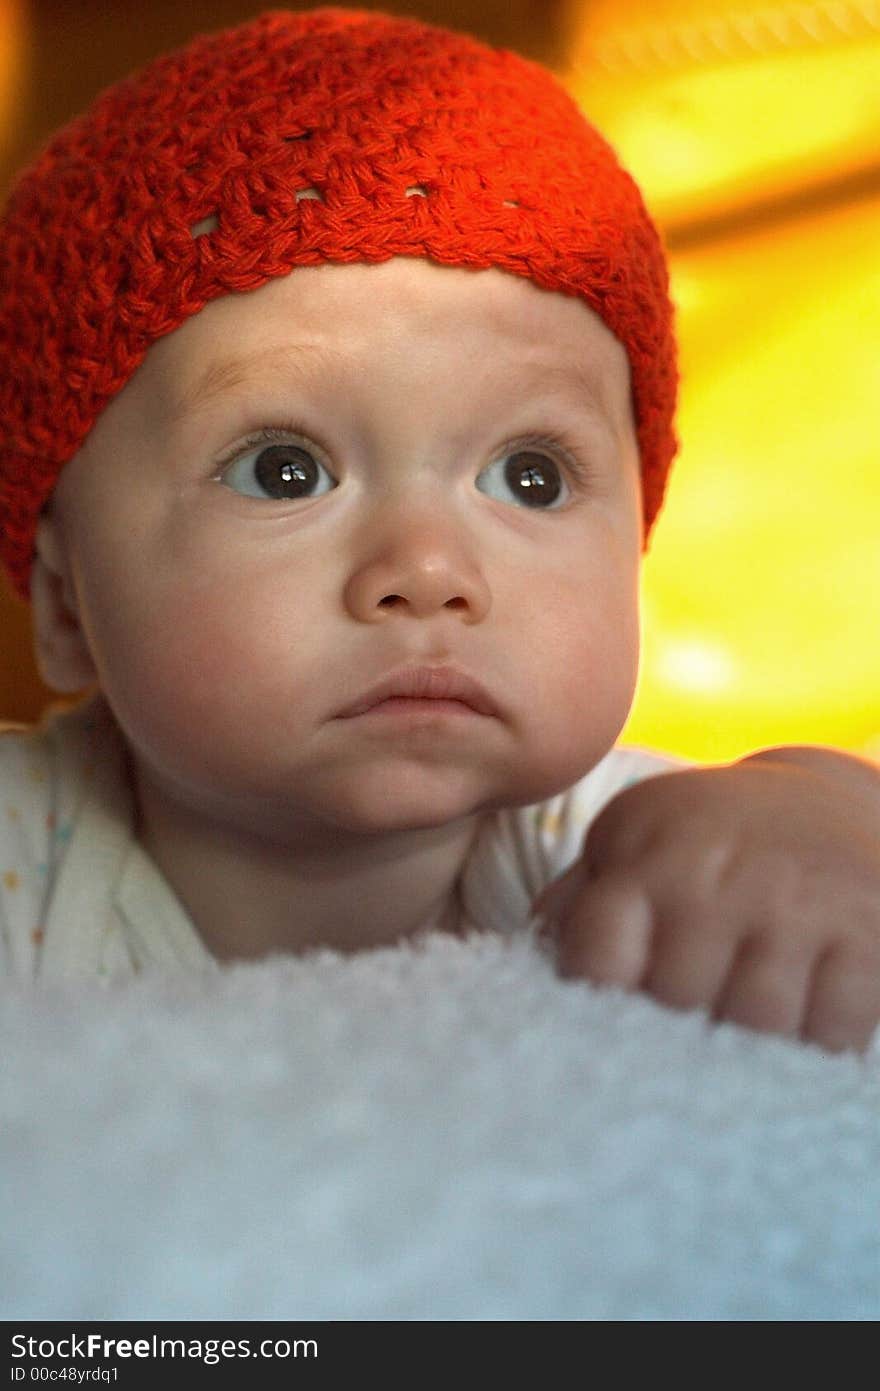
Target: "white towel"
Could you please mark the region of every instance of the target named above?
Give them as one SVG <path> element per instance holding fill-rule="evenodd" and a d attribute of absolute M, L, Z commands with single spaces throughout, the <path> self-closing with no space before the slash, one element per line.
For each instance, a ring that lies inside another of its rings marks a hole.
<path fill-rule="evenodd" d="M 110 988 L 8 987 L 2 996 L 2 1163 L 0 1167 L 1 1315 L 7 1319 L 628 1319 L 876 1319 L 880 1313 L 880 1056 L 839 1055 L 664 1009 L 645 998 L 560 980 L 528 937 L 474 936 L 465 942 L 434 933 L 413 944 L 344 958 L 332 952 L 239 965 L 195 979 L 150 976 Z"/>

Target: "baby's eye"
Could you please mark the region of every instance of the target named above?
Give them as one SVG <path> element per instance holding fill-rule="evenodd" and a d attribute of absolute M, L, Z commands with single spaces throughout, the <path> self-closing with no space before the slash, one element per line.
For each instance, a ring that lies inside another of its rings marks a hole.
<path fill-rule="evenodd" d="M 570 493 L 559 465 L 552 458 L 532 447 L 523 447 L 508 452 L 479 475 L 475 485 L 488 495 L 502 501 L 509 501 L 512 496 L 517 503 L 529 508 L 551 510 L 561 501 L 565 502 Z"/>
<path fill-rule="evenodd" d="M 310 498 L 329 491 L 337 485 L 327 471 L 305 447 L 291 442 L 250 448 L 231 461 L 217 476 L 219 482 L 244 495 L 261 499 L 294 500 Z M 322 476 L 328 481 L 326 487 L 322 482 Z"/>

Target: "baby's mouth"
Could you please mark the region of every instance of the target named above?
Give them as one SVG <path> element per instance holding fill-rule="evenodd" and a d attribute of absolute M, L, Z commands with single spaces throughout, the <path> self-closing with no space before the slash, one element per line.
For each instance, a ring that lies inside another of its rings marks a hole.
<path fill-rule="evenodd" d="M 490 717 L 499 715 L 497 706 L 486 690 L 471 675 L 452 667 L 404 667 L 378 681 L 338 714 L 336 718 L 351 718 L 379 709 L 386 714 L 422 708 L 440 713 L 442 709 L 450 713 L 475 714 Z"/>

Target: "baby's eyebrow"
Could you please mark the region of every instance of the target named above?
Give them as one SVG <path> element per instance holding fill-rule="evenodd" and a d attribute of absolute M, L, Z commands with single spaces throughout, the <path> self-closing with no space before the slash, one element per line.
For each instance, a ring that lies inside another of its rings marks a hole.
<path fill-rule="evenodd" d="M 173 424 L 185 417 L 195 415 L 223 395 L 268 373 L 307 381 L 319 372 L 339 370 L 346 365 L 346 356 L 331 344 L 316 339 L 270 345 L 246 356 L 230 355 L 216 359 L 171 404 L 165 418 L 166 424 Z M 539 393 L 558 392 L 576 400 L 581 409 L 603 423 L 609 422 L 613 412 L 606 397 L 603 375 L 594 366 L 575 357 L 563 362 L 534 362 L 518 365 L 516 386 L 518 397 L 533 390 Z"/>
<path fill-rule="evenodd" d="M 340 366 L 343 361 L 342 355 L 331 346 L 317 341 L 303 341 L 271 345 L 244 357 L 235 355 L 219 358 L 210 363 L 200 376 L 171 403 L 166 419 L 171 423 L 202 410 L 219 397 L 269 371 L 277 375 L 282 369 L 285 376 L 298 375 L 304 379 L 318 371 Z"/>
<path fill-rule="evenodd" d="M 572 394 L 596 414 L 611 415 L 611 408 L 607 396 L 605 378 L 600 370 L 591 370 L 583 360 L 573 358 L 564 364 L 543 363 L 534 370 L 543 390 L 551 388 Z"/>

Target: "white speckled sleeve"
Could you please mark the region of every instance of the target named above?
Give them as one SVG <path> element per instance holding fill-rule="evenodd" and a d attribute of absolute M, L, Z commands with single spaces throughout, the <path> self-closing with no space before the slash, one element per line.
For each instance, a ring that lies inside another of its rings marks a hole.
<path fill-rule="evenodd" d="M 51 752 L 45 739 L 37 730 L 6 727 L 0 730 L 0 952 L 3 976 L 19 979 L 32 977 L 42 940 L 42 923 L 49 883 L 49 867 L 54 815 L 54 783 Z"/>

